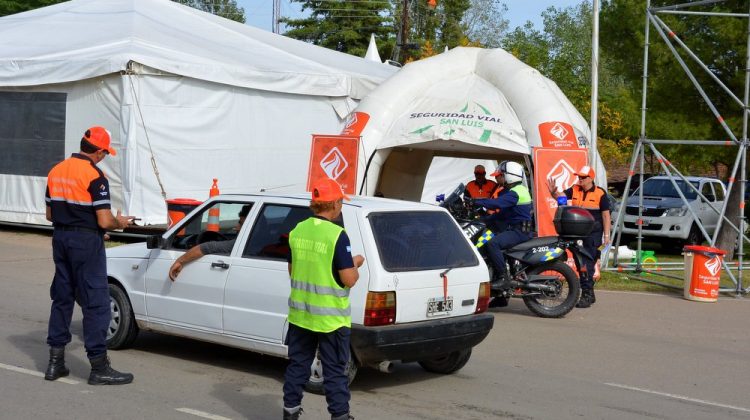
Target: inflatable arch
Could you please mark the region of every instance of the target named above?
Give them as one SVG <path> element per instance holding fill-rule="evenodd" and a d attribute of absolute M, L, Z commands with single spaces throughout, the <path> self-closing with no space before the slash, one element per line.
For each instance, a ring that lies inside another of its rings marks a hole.
<path fill-rule="evenodd" d="M 361 135 L 362 141 L 358 165 L 357 193 L 364 195 L 382 194 L 387 197 L 419 201 L 427 172 L 434 156 L 440 156 L 496 160 L 509 159 L 531 162 L 531 148 L 538 146 L 576 148 L 588 148 L 590 133 L 587 122 L 573 106 L 556 84 L 502 49 L 489 49 L 458 47 L 445 53 L 409 64 L 366 96 L 350 117 L 342 134 Z M 606 187 L 606 174 L 597 152 L 593 150 L 598 185 Z M 457 174 L 458 180 L 471 178 L 470 171 Z"/>

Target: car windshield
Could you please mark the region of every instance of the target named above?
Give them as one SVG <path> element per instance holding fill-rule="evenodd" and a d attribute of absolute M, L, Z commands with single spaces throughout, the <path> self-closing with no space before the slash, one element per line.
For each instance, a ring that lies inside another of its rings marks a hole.
<path fill-rule="evenodd" d="M 675 189 L 670 179 L 649 179 L 643 183 L 644 190 L 643 195 L 645 196 L 671 198 L 679 198 L 679 194 Z M 697 197 L 697 193 L 689 187 L 687 183 L 682 180 L 674 180 L 680 190 L 689 201 Z M 697 189 L 699 185 L 698 181 L 690 183 Z M 633 193 L 633 196 L 638 196 L 640 188 Z"/>
<path fill-rule="evenodd" d="M 432 211 L 412 211 L 410 212 L 386 212 L 369 214 L 369 219 L 383 267 L 390 272 L 413 271 L 462 267 L 479 265 L 473 250 L 463 234 L 447 213 Z"/>

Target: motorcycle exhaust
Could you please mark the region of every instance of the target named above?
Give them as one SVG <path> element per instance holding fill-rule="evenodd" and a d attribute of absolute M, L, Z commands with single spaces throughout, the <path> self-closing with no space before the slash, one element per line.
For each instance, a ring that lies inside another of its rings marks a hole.
<path fill-rule="evenodd" d="M 371 366 L 383 373 L 391 373 L 394 371 L 393 364 L 391 361 L 383 361 L 377 364 Z"/>

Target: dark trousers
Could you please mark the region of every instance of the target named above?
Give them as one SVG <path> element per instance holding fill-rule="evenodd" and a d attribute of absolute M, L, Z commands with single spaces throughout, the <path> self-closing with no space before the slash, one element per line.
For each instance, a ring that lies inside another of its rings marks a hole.
<path fill-rule="evenodd" d="M 594 258 L 592 260 L 583 256 L 584 263 L 587 269 L 587 276 L 580 276 L 581 290 L 592 290 L 594 287 L 594 283 L 593 276 L 595 272 L 595 264 L 599 257 L 600 252 L 598 248 L 602 245 L 602 239 L 603 231 L 595 231 L 583 240 L 583 247 L 586 252 Z"/>
<path fill-rule="evenodd" d="M 303 389 L 310 376 L 310 367 L 312 363 L 317 349 L 319 349 L 319 356 L 322 363 L 324 380 L 324 389 L 329 413 L 333 416 L 338 416 L 349 413 L 349 406 L 350 394 L 346 369 L 350 356 L 350 339 L 351 329 L 344 327 L 329 333 L 318 333 L 290 324 L 287 334 L 286 343 L 288 347 L 289 363 L 286 371 L 283 389 L 284 395 L 284 407 L 293 408 L 300 405 L 303 397 Z"/>
<path fill-rule="evenodd" d="M 503 251 L 530 239 L 530 234 L 517 229 L 508 229 L 498 234 L 498 233 L 484 246 L 488 247 L 487 251 L 496 271 L 498 274 L 506 272 L 505 259 L 503 253 Z"/>
<path fill-rule="evenodd" d="M 109 293 L 107 279 L 105 250 L 102 236 L 94 232 L 60 231 L 55 230 L 52 237 L 53 258 L 55 266 L 55 274 L 50 290 L 52 302 L 48 328 L 47 344 L 52 347 L 63 347 L 71 341 L 70 327 L 75 301 L 82 308 L 84 343 L 89 360 L 106 354 L 106 336 L 111 317 Z"/>

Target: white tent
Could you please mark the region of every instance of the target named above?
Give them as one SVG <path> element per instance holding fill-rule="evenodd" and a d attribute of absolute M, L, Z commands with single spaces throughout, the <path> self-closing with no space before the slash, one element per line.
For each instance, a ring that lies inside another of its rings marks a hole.
<path fill-rule="evenodd" d="M 0 158 L 0 221 L 44 224 L 44 196 L 46 173 L 53 163 L 78 150 L 79 139 L 87 127 L 98 124 L 110 129 L 118 156 L 107 158 L 100 166 L 110 179 L 116 209 L 141 217 L 145 223 L 164 223 L 166 212 L 155 168 L 168 197 L 206 198 L 213 178 L 218 178 L 221 191 L 229 193 L 281 188 L 298 191 L 305 189 L 311 134 L 340 132 L 344 120 L 361 98 L 398 69 L 307 44 L 208 14 L 167 0 L 76 0 L 0 19 L 0 142 L 5 143 Z"/>
<path fill-rule="evenodd" d="M 556 140 L 573 139 L 573 147 L 587 148 L 589 144 L 590 132 L 586 121 L 569 101 L 555 83 L 502 49 L 487 49 L 459 47 L 442 54 L 409 64 L 365 97 L 355 111 L 368 122 L 360 132 L 364 145 L 359 164 L 358 191 L 364 194 L 382 193 L 387 197 L 434 202 L 435 192 L 450 192 L 459 182 L 471 179 L 473 165 L 482 161 L 465 162 L 462 167 L 454 160 L 440 163 L 444 171 L 452 171 L 447 175 L 428 175 L 433 157 L 438 156 L 499 160 L 514 159 L 531 164 L 531 148 L 543 145 L 542 136 Z M 595 154 L 598 185 L 606 187 L 606 174 L 597 151 L 588 151 Z M 456 175 L 457 168 L 462 168 L 463 174 Z"/>

